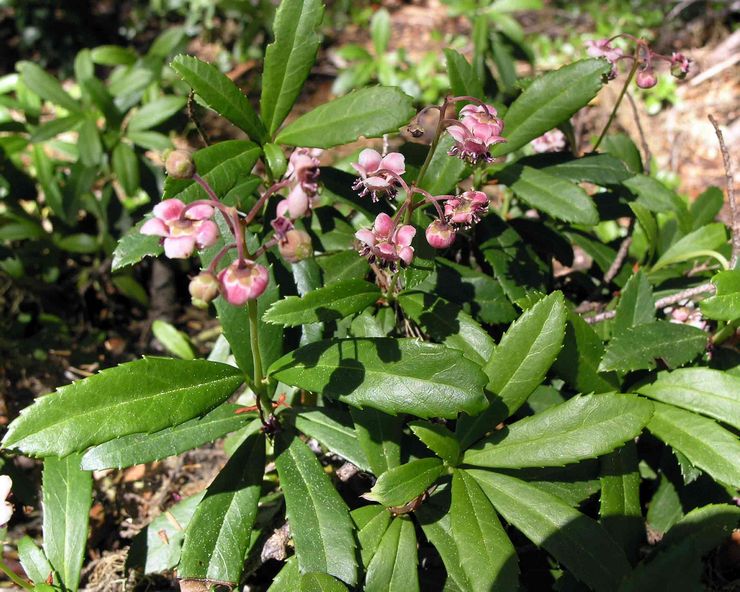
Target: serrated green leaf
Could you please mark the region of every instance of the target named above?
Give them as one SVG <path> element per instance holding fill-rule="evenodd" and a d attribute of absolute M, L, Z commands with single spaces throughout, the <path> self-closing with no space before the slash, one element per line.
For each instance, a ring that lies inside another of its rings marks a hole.
<path fill-rule="evenodd" d="M 306 573 L 301 577 L 300 584 L 300 592 L 342 592 L 348 589 L 343 583 L 329 575 L 324 573 Z"/>
<path fill-rule="evenodd" d="M 599 456 L 612 451 L 640 433 L 651 417 L 653 407 L 646 401 L 634 396 L 602 393 L 598 395 L 579 395 L 539 413 L 521 420 L 501 430 L 468 450 L 463 457 L 463 463 L 475 466 L 510 468 L 560 466 Z"/>
<path fill-rule="evenodd" d="M 321 42 L 319 30 L 325 8 L 320 0 L 286 0 L 281 2 L 275 14 L 273 25 L 274 41 L 268 45 L 265 53 L 260 110 L 269 135 L 273 136 L 291 109 L 300 92 L 314 62 Z"/>
<path fill-rule="evenodd" d="M 641 369 L 651 369 L 655 367 L 655 359 L 660 359 L 670 368 L 678 367 L 690 361 L 705 350 L 708 338 L 706 333 L 696 327 L 664 321 L 657 321 L 652 323 L 644 324 L 629 328 L 617 335 L 609 342 L 599 368 L 600 371 L 631 371 Z"/>
<path fill-rule="evenodd" d="M 370 491 L 365 497 L 389 507 L 400 506 L 412 500 L 423 493 L 445 470 L 441 459 L 434 457 L 414 460 L 402 465 L 385 471 L 378 479 Z"/>
<path fill-rule="evenodd" d="M 593 154 L 554 165 L 545 167 L 543 171 L 574 182 L 580 182 L 585 181 L 603 186 L 618 184 L 634 175 L 627 169 L 622 161 L 608 154 Z"/>
<path fill-rule="evenodd" d="M 63 89 L 59 81 L 36 64 L 31 62 L 24 61 L 17 65 L 22 80 L 26 87 L 43 99 L 55 104 L 71 112 L 77 112 L 81 110 L 81 106 Z"/>
<path fill-rule="evenodd" d="M 688 230 L 691 226 L 688 210 L 685 204 L 677 194 L 655 178 L 640 174 L 622 182 L 624 186 L 637 196 L 637 202 L 653 212 L 659 213 L 674 212 L 683 228 Z"/>
<path fill-rule="evenodd" d="M 416 420 L 408 424 L 412 431 L 425 445 L 429 449 L 446 462 L 451 465 L 456 465 L 459 460 L 460 452 L 460 445 L 453 432 L 441 424 L 433 423 L 426 421 Z"/>
<path fill-rule="evenodd" d="M 359 443 L 349 414 L 340 410 L 326 407 L 319 408 L 295 407 L 290 410 L 290 414 L 295 414 L 295 427 L 308 436 L 317 440 L 332 452 L 341 456 L 355 465 L 363 471 L 370 471 L 369 463 L 363 450 Z"/>
<path fill-rule="evenodd" d="M 82 469 L 91 471 L 111 468 L 120 469 L 126 467 L 150 462 L 178 454 L 215 440 L 241 428 L 247 423 L 254 420 L 254 414 L 237 414 L 240 405 L 224 404 L 200 418 L 192 419 L 174 427 L 151 433 L 136 433 L 111 440 L 90 449 L 82 457 Z"/>
<path fill-rule="evenodd" d="M 276 302 L 264 313 L 263 320 L 269 323 L 290 326 L 320 322 L 326 322 L 335 321 L 359 312 L 373 304 L 381 295 L 379 288 L 374 284 L 361 280 L 351 279 L 332 284 L 312 291 L 302 296 L 290 296 Z"/>
<path fill-rule="evenodd" d="M 193 89 L 209 107 L 230 121 L 239 128 L 246 132 L 251 139 L 261 144 L 266 140 L 266 132 L 264 126 L 254 110 L 248 99 L 236 85 L 213 65 L 187 55 L 177 55 L 170 65 Z"/>
<path fill-rule="evenodd" d="M 541 546 L 558 560 L 578 579 L 597 592 L 614 590 L 630 571 L 630 566 L 623 552 L 601 525 L 568 505 L 560 499 L 518 479 L 500 474 L 479 470 L 468 471 L 476 480 L 497 511 L 511 524 L 517 528 L 536 545 Z"/>
<path fill-rule="evenodd" d="M 257 512 L 265 463 L 265 439 L 263 434 L 253 434 L 242 443 L 208 488 L 205 495 L 196 510 L 185 534 L 177 576 L 184 579 L 199 578 L 237 584 L 241 576 L 245 555 L 250 543 L 250 534 Z"/>
<path fill-rule="evenodd" d="M 26 408 L 10 426 L 3 440 L 3 447 L 22 450 L 25 454 L 43 456 L 54 455 L 61 456 L 132 433 L 153 432 L 181 423 L 205 413 L 227 399 L 242 382 L 240 370 L 227 365 L 201 360 L 188 361 L 163 358 L 145 358 L 102 371 L 98 374 L 59 389 L 55 393 L 41 397 L 32 405 Z"/>
<path fill-rule="evenodd" d="M 657 380 L 651 384 L 638 387 L 637 392 L 656 400 L 709 416 L 740 429 L 740 378 L 721 371 L 707 368 L 687 368 L 659 374 Z"/>
<path fill-rule="evenodd" d="M 294 554 L 286 561 L 268 589 L 268 592 L 295 592 L 298 588 L 300 584 L 301 574 L 296 556 Z"/>
<path fill-rule="evenodd" d="M 92 474 L 80 469 L 80 454 L 71 454 L 63 458 L 49 457 L 45 459 L 42 481 L 43 527 L 45 555 L 59 577 L 65 589 L 74 592 L 78 589 L 87 540 L 89 511 L 92 504 Z"/>
<path fill-rule="evenodd" d="M 714 251 L 722 247 L 727 241 L 727 231 L 725 225 L 721 223 L 713 223 L 700 228 L 681 238 L 666 251 L 653 266 L 651 271 L 655 272 L 669 265 L 682 262 L 699 257 L 706 257 L 705 251 Z"/>
<path fill-rule="evenodd" d="M 622 583 L 618 588 L 618 592 L 642 592 L 642 591 L 662 588 L 666 590 L 681 590 L 687 592 L 703 592 L 707 588 L 701 583 L 702 565 L 701 557 L 694 549 L 690 540 L 686 543 L 679 545 L 664 553 L 659 554 L 657 558 L 647 563 L 641 563 L 636 568 Z"/>
<path fill-rule="evenodd" d="M 412 339 L 330 339 L 310 344 L 285 355 L 270 367 L 268 374 L 284 383 L 335 398 L 354 406 L 368 406 L 391 414 L 408 413 L 421 417 L 453 417 L 460 411 L 473 414 L 481 411 L 486 405 L 483 389 L 486 379 L 479 366 L 463 357 L 462 353 L 436 344 L 423 343 Z"/>
<path fill-rule="evenodd" d="M 710 504 L 692 510 L 671 527 L 661 541 L 657 549 L 659 552 L 675 545 L 681 544 L 687 540 L 691 540 L 698 555 L 703 556 L 727 539 L 738 526 L 740 522 L 740 508 L 729 504 Z"/>
<path fill-rule="evenodd" d="M 163 248 L 160 244 L 160 237 L 144 235 L 139 232 L 146 220 L 145 218 L 129 230 L 120 240 L 114 251 L 111 267 L 111 271 L 117 271 L 123 268 L 138 262 L 147 256 L 157 256 L 163 252 Z"/>
<path fill-rule="evenodd" d="M 354 423 L 358 441 L 366 456 L 371 470 L 374 475 L 379 476 L 386 470 L 400 465 L 400 444 L 403 425 L 402 419 L 368 407 L 363 409 L 352 407 L 350 411 Z"/>
<path fill-rule="evenodd" d="M 733 321 L 740 318 L 740 269 L 734 269 L 717 273 L 711 280 L 716 287 L 716 291 L 715 295 L 704 299 L 700 304 L 702 314 L 707 317 L 713 319 L 729 321 Z"/>
<path fill-rule="evenodd" d="M 654 255 L 656 247 L 658 244 L 658 225 L 654 215 L 647 207 L 637 202 L 633 202 L 628 205 L 636 217 L 640 228 L 644 234 L 647 243 L 648 257 L 647 261 L 651 261 Z"/>
<path fill-rule="evenodd" d="M 127 131 L 134 132 L 148 130 L 166 121 L 184 107 L 187 101 L 186 97 L 170 96 L 164 96 L 147 103 L 135 112 L 128 120 Z"/>
<path fill-rule="evenodd" d="M 654 403 L 655 412 L 647 427 L 654 435 L 686 456 L 692 464 L 707 472 L 715 479 L 736 488 L 740 486 L 740 465 L 737 461 L 740 456 L 740 443 L 733 433 L 723 428 L 714 421 L 693 413 L 662 403 Z"/>
<path fill-rule="evenodd" d="M 170 352 L 180 358 L 191 360 L 195 358 L 195 354 L 186 334 L 178 330 L 171 324 L 165 321 L 159 320 L 155 320 L 152 326 L 152 332 L 157 340 Z"/>
<path fill-rule="evenodd" d="M 514 102 L 505 114 L 503 135 L 508 141 L 495 147 L 491 152 L 493 156 L 501 156 L 514 151 L 568 119 L 576 112 L 590 102 L 602 87 L 603 81 L 610 67 L 604 60 L 586 59 L 566 66 L 537 78 Z"/>
<path fill-rule="evenodd" d="M 17 542 L 17 549 L 19 558 L 21 565 L 28 576 L 34 583 L 39 583 L 47 581 L 47 578 L 53 575 L 53 569 L 46 556 L 43 550 L 37 546 L 31 537 L 25 535 Z"/>
<path fill-rule="evenodd" d="M 284 433 L 278 436 L 280 450 L 275 459 L 281 487 L 284 493 L 287 517 L 290 523 L 292 535 L 301 572 L 321 572 L 328 573 L 351 585 L 357 583 L 357 571 L 352 524 L 347 506 L 332 485 L 315 456 L 301 440 Z"/>
<path fill-rule="evenodd" d="M 615 336 L 637 325 L 652 323 L 655 319 L 655 308 L 652 288 L 645 275 L 642 271 L 638 271 L 628 280 L 623 289 L 617 306 L 613 332 Z"/>
<path fill-rule="evenodd" d="M 647 518 L 648 532 L 656 535 L 661 536 L 677 522 L 683 515 L 682 505 L 676 487 L 665 473 L 661 473 L 659 477 L 658 487 L 653 496 L 648 506 Z"/>
<path fill-rule="evenodd" d="M 380 544 L 367 570 L 364 588 L 365 592 L 419 592 L 417 565 L 417 545 L 413 522 L 407 517 L 396 517 L 384 534 Z"/>
<path fill-rule="evenodd" d="M 472 67 L 463 55 L 452 49 L 445 49 L 444 52 L 446 60 L 447 72 L 450 79 L 450 86 L 453 93 L 458 96 L 472 96 L 480 99 L 484 99 L 484 95 L 482 86 Z"/>
<path fill-rule="evenodd" d="M 368 138 L 379 137 L 385 133 L 396 132 L 415 115 L 411 98 L 396 87 L 371 87 L 358 90 L 317 107 L 289 124 L 277 136 L 276 143 L 297 146 L 320 148 L 328 148 L 354 141 L 361 136 Z"/>
<path fill-rule="evenodd" d="M 452 500 L 450 509 L 451 531 L 459 552 L 460 562 L 470 584 L 470 590 L 474 592 L 488 592 L 493 589 L 505 591 L 519 589 L 517 560 L 515 549 L 506 534 L 490 502 L 473 477 L 463 470 L 457 470 L 453 473 L 452 486 Z"/>
<path fill-rule="evenodd" d="M 352 520 L 355 524 L 357 532 L 357 539 L 360 545 L 360 552 L 362 564 L 366 569 L 375 553 L 391 521 L 392 517 L 390 513 L 382 505 L 376 504 L 356 508 L 351 513 Z"/>
<path fill-rule="evenodd" d="M 691 203 L 689 208 L 692 221 L 692 231 L 711 223 L 716 219 L 722 208 L 724 203 L 724 195 L 721 189 L 715 186 L 710 186 Z"/>

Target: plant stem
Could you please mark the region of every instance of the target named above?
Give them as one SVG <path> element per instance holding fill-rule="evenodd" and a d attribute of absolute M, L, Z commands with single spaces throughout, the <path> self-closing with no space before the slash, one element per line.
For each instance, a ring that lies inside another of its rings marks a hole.
<path fill-rule="evenodd" d="M 11 568 L 0 558 L 0 569 L 12 582 L 26 590 L 33 590 L 34 586 L 21 578 L 11 570 Z"/>
<path fill-rule="evenodd" d="M 420 186 L 426 172 L 433 156 L 439 141 L 443 127 L 444 116 L 448 103 L 448 98 L 445 98 L 442 104 L 439 108 L 440 112 L 439 120 L 437 126 L 434 136 L 425 160 L 414 182 L 414 186 Z"/>
<path fill-rule="evenodd" d="M 616 116 L 617 111 L 636 72 L 639 64 L 637 57 L 634 58 L 633 64 L 626 81 L 619 95 L 607 122 L 598 139 L 593 149 L 595 151 L 597 150 L 604 138 L 612 123 Z"/>
<path fill-rule="evenodd" d="M 197 182 L 204 190 L 211 199 L 217 202 L 221 202 L 220 201 L 217 195 L 206 180 L 196 173 L 193 176 L 193 180 Z"/>
<path fill-rule="evenodd" d="M 272 414 L 272 408 L 271 400 L 265 388 L 261 354 L 259 340 L 259 323 L 257 301 L 252 299 L 248 301 L 248 307 L 250 330 L 250 344 L 252 352 L 254 377 L 253 382 L 253 389 L 257 398 L 257 403 L 262 418 L 264 414 Z"/>

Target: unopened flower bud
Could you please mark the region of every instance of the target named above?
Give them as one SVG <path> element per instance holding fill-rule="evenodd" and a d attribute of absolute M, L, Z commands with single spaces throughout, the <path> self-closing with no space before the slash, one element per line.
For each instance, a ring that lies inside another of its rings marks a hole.
<path fill-rule="evenodd" d="M 216 298 L 219 292 L 219 283 L 216 277 L 210 272 L 204 271 L 192 278 L 189 285 L 189 290 L 194 305 L 200 308 L 205 308 L 209 302 Z"/>
<path fill-rule="evenodd" d="M 440 220 L 434 220 L 427 228 L 425 233 L 427 241 L 433 248 L 440 249 L 448 248 L 454 241 L 456 236 L 455 230 L 451 225 L 447 224 Z"/>
<path fill-rule="evenodd" d="M 638 71 L 636 77 L 636 83 L 638 87 L 644 89 L 648 89 L 654 87 L 657 83 L 657 78 L 652 68 L 646 68 Z"/>
<path fill-rule="evenodd" d="M 304 230 L 293 229 L 286 232 L 283 239 L 278 244 L 278 249 L 281 255 L 287 262 L 294 263 L 307 258 L 313 254 L 313 250 L 311 238 Z"/>
<path fill-rule="evenodd" d="M 671 57 L 671 73 L 675 78 L 684 79 L 688 73 L 690 68 L 690 60 L 680 53 L 674 52 Z"/>
<path fill-rule="evenodd" d="M 191 154 L 184 150 L 174 150 L 166 157 L 165 166 L 168 175 L 173 178 L 178 179 L 191 179 L 195 173 L 195 166 Z"/>
<path fill-rule="evenodd" d="M 239 306 L 244 304 L 249 300 L 253 300 L 264 294 L 269 282 L 269 273 L 265 267 L 249 260 L 244 261 L 236 261 L 220 272 L 218 278 L 223 296 L 230 304 Z"/>

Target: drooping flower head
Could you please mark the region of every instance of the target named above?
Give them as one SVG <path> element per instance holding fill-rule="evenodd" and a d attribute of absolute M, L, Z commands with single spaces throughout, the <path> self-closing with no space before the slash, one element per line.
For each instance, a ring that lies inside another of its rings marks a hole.
<path fill-rule="evenodd" d="M 601 40 L 586 41 L 587 52 L 589 56 L 596 58 L 604 58 L 613 66 L 608 77 L 610 80 L 616 78 L 617 74 L 617 68 L 616 66 L 618 59 L 622 57 L 623 53 L 621 49 L 617 47 L 613 47 L 609 39 L 599 39 Z"/>
<path fill-rule="evenodd" d="M 249 300 L 253 300 L 264 294 L 269 282 L 269 273 L 265 267 L 250 260 L 234 262 L 219 272 L 218 279 L 223 296 L 231 305 L 243 305 Z"/>
<path fill-rule="evenodd" d="M 216 277 L 210 271 L 203 271 L 192 278 L 189 284 L 189 291 L 194 305 L 200 308 L 206 308 L 208 303 L 215 299 L 218 295 L 220 286 Z"/>
<path fill-rule="evenodd" d="M 489 204 L 489 200 L 486 194 L 480 191 L 467 191 L 454 198 L 449 199 L 445 202 L 444 209 L 445 218 L 448 223 L 464 227 L 469 227 L 479 221 L 481 216 L 487 211 Z"/>
<path fill-rule="evenodd" d="M 654 87 L 657 83 L 657 78 L 655 74 L 654 70 L 652 66 L 646 66 L 638 70 L 636 74 L 636 83 L 638 87 L 644 89 L 648 89 Z"/>
<path fill-rule="evenodd" d="M 412 225 L 403 225 L 397 226 L 391 217 L 383 212 L 376 217 L 372 229 L 363 229 L 356 232 L 355 236 L 362 244 L 360 251 L 361 255 L 368 258 L 371 263 L 376 263 L 381 267 L 385 267 L 395 271 L 399 265 L 404 266 L 410 265 L 413 259 L 414 249 L 410 245 L 417 231 Z"/>
<path fill-rule="evenodd" d="M 442 249 L 447 248 L 452 245 L 456 237 L 455 227 L 440 220 L 434 220 L 427 228 L 425 232 L 426 239 L 430 246 L 437 249 Z"/>
<path fill-rule="evenodd" d="M 534 139 L 531 143 L 532 147 L 536 153 L 558 152 L 563 151 L 566 147 L 566 138 L 562 131 L 558 129 L 553 129 Z"/>
<path fill-rule="evenodd" d="M 295 263 L 313 255 L 313 247 L 310 235 L 305 231 L 298 229 L 291 229 L 285 233 L 283 237 L 278 243 L 278 249 L 283 259 L 291 263 Z"/>
<path fill-rule="evenodd" d="M 304 148 L 296 148 L 290 156 L 286 177 L 290 179 L 295 179 L 304 192 L 310 197 L 314 197 L 318 191 L 318 181 L 320 174 L 320 164 L 319 157 L 322 151 L 321 150 Z"/>
<path fill-rule="evenodd" d="M 453 156 L 457 156 L 475 165 L 480 161 L 491 162 L 490 146 L 507 141 L 500 135 L 503 130 L 503 122 L 497 115 L 496 109 L 490 105 L 474 105 L 470 104 L 463 107 L 459 113 L 458 124 L 448 126 L 447 130 L 457 143 L 450 149 L 449 154 Z"/>
<path fill-rule="evenodd" d="M 690 68 L 690 60 L 680 52 L 673 52 L 671 58 L 671 74 L 680 79 L 684 79 L 688 73 Z"/>
<path fill-rule="evenodd" d="M 360 192 L 360 196 L 371 195 L 373 201 L 377 202 L 380 196 L 394 197 L 399 183 L 392 173 L 399 176 L 405 174 L 405 157 L 399 153 L 392 152 L 383 157 L 375 149 L 365 149 L 360 154 L 357 163 L 352 163 L 352 167 L 360 174 L 360 178 L 353 184 L 352 188 Z"/>
<path fill-rule="evenodd" d="M 153 209 L 154 217 L 145 222 L 139 231 L 143 234 L 162 237 L 166 256 L 170 258 L 186 258 L 191 256 L 196 247 L 201 249 L 214 245 L 218 237 L 218 228 L 211 218 L 215 212 L 211 206 L 203 204 L 194 206 L 186 209 L 186 205 L 178 199 L 167 199 L 156 205 Z"/>

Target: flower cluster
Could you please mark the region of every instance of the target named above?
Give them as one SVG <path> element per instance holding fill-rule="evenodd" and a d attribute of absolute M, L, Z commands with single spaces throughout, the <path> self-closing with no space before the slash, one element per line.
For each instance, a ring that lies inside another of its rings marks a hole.
<path fill-rule="evenodd" d="M 153 209 L 154 217 L 146 221 L 141 228 L 140 232 L 145 235 L 162 236 L 165 255 L 170 258 L 184 259 L 190 257 L 196 248 L 203 249 L 214 245 L 218 238 L 218 227 L 211 219 L 215 211 L 212 206 L 205 204 L 198 204 L 188 207 L 178 199 L 167 199 L 156 205 Z"/>
<path fill-rule="evenodd" d="M 285 180 L 293 184 L 287 198 L 278 202 L 276 215 L 294 220 L 304 217 L 311 211 L 318 193 L 318 181 L 320 173 L 319 166 L 319 157 L 321 151 L 298 148 L 291 154 Z"/>
<path fill-rule="evenodd" d="M 457 156 L 475 165 L 482 161 L 489 163 L 493 160 L 490 154 L 490 146 L 507 141 L 501 135 L 504 123 L 497 115 L 496 109 L 490 105 L 476 105 L 470 104 L 463 107 L 460 112 L 457 120 L 447 122 L 447 131 L 452 136 L 456 143 L 449 151 L 450 156 Z"/>
<path fill-rule="evenodd" d="M 373 202 L 377 202 L 380 196 L 391 198 L 395 197 L 399 184 L 399 177 L 405 173 L 405 159 L 403 155 L 395 152 L 382 156 L 375 149 L 365 149 L 359 155 L 358 162 L 351 165 L 359 174 L 360 178 L 353 184 L 352 188 L 360 192 L 360 196 L 371 195 Z"/>
<path fill-rule="evenodd" d="M 535 153 L 561 152 L 561 151 L 565 150 L 567 143 L 565 135 L 560 129 L 553 129 L 534 139 L 531 143 L 533 149 Z"/>
<path fill-rule="evenodd" d="M 410 245 L 417 231 L 412 225 L 398 225 L 388 214 L 382 213 L 376 217 L 372 229 L 363 229 L 356 232 L 355 236 L 362 245 L 359 253 L 372 263 L 376 263 L 380 267 L 396 271 L 399 266 L 407 266 L 411 264 L 414 254 L 414 248 Z"/>

